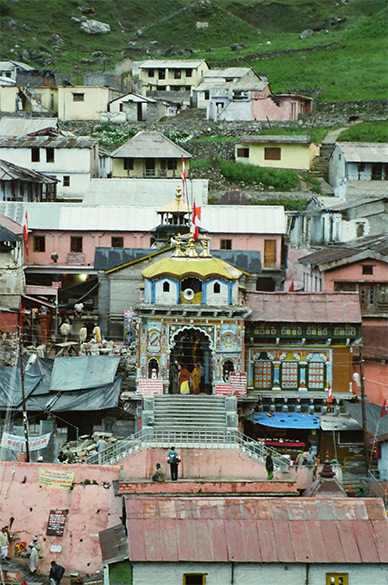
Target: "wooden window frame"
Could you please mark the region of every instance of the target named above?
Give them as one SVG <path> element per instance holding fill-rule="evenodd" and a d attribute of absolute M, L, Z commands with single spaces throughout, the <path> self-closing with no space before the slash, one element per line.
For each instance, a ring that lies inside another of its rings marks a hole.
<path fill-rule="evenodd" d="M 49 148 L 46 148 L 46 162 L 49 163 L 54 163 L 55 155 L 55 149 L 51 147 L 47 147 Z"/>
<path fill-rule="evenodd" d="M 232 239 L 220 239 L 220 249 L 223 250 L 232 250 Z"/>
<path fill-rule="evenodd" d="M 70 176 L 66 175 L 67 176 L 63 176 L 63 187 L 70 187 Z"/>
<path fill-rule="evenodd" d="M 281 159 L 281 148 L 279 147 L 264 147 L 264 160 L 269 160 L 280 161 Z"/>
<path fill-rule="evenodd" d="M 31 162 L 40 162 L 40 148 L 38 147 L 32 147 L 31 150 Z"/>
<path fill-rule="evenodd" d="M 190 583 L 187 579 L 187 577 L 194 577 L 194 576 L 198 577 L 202 577 L 202 584 L 200 585 L 206 585 L 206 573 L 185 573 L 183 576 L 183 585 L 190 585 Z"/>
<path fill-rule="evenodd" d="M 249 147 L 239 147 L 241 148 L 237 148 L 237 158 L 249 158 Z"/>
<path fill-rule="evenodd" d="M 112 236 L 111 239 L 111 247 L 116 248 L 123 248 L 124 246 L 124 237 L 122 236 Z"/>
<path fill-rule="evenodd" d="M 75 92 L 71 95 L 73 95 L 73 102 L 84 102 L 85 100 L 85 93 Z"/>
<path fill-rule="evenodd" d="M 70 253 L 83 253 L 83 237 L 81 236 L 70 236 Z"/>
<path fill-rule="evenodd" d="M 33 238 L 33 252 L 40 253 L 44 253 L 46 250 L 46 246 L 45 235 L 34 235 Z"/>
<path fill-rule="evenodd" d="M 130 157 L 128 157 L 123 159 L 123 166 L 124 170 L 134 171 L 134 159 Z"/>

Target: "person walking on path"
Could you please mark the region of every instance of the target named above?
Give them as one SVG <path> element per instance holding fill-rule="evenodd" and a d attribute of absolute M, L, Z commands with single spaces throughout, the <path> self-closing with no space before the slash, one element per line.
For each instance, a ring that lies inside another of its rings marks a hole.
<path fill-rule="evenodd" d="M 59 585 L 64 573 L 65 573 L 65 568 L 60 565 L 58 565 L 55 561 L 51 561 L 51 565 L 50 574 L 49 572 L 50 585 Z"/>
<path fill-rule="evenodd" d="M 265 465 L 267 473 L 267 479 L 270 480 L 273 478 L 274 465 L 272 457 L 270 453 L 268 453 L 266 459 Z"/>
<path fill-rule="evenodd" d="M 39 541 L 37 536 L 34 536 L 31 543 L 28 546 L 28 551 L 30 552 L 29 563 L 29 567 L 30 573 L 34 574 L 37 571 L 41 549 L 41 545 Z"/>
<path fill-rule="evenodd" d="M 154 482 L 158 482 L 163 483 L 166 481 L 166 476 L 165 472 L 161 467 L 160 463 L 157 463 L 156 466 L 156 470 L 152 477 L 152 479 Z"/>
<path fill-rule="evenodd" d="M 180 461 L 181 463 L 181 458 L 178 452 L 176 451 L 174 446 L 172 446 L 168 455 L 166 459 L 167 463 L 169 463 L 170 467 L 171 475 L 171 480 L 173 481 L 177 481 L 178 477 L 178 468 Z"/>

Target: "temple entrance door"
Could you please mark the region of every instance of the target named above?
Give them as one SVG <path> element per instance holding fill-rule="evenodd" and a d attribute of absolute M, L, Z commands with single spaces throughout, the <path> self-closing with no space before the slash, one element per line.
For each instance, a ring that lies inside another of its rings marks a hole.
<path fill-rule="evenodd" d="M 188 328 L 178 332 L 174 339 L 174 345 L 171 350 L 170 355 L 170 380 L 169 393 L 180 393 L 179 382 L 180 369 L 186 366 L 190 373 L 193 371 L 194 364 L 197 363 L 201 372 L 200 389 L 200 393 L 212 394 L 213 365 L 212 351 L 210 347 L 210 340 L 200 329 Z"/>

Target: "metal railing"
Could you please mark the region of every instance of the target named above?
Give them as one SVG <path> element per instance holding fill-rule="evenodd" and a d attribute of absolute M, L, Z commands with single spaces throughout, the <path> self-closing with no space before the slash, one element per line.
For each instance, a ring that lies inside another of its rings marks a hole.
<path fill-rule="evenodd" d="M 158 448 L 167 450 L 173 445 L 179 449 L 235 449 L 257 461 L 263 463 L 268 453 L 272 454 L 275 468 L 281 470 L 288 469 L 291 463 L 289 458 L 282 455 L 273 449 L 244 435 L 236 430 L 181 430 L 145 429 L 136 434 L 110 445 L 100 453 L 95 453 L 88 458 L 87 464 L 113 465 L 143 449 Z"/>
<path fill-rule="evenodd" d="M 379 481 L 369 469 L 368 472 L 367 478 L 368 486 L 368 490 L 369 494 L 375 496 L 383 498 L 386 506 L 387 504 L 387 487 L 381 483 Z"/>

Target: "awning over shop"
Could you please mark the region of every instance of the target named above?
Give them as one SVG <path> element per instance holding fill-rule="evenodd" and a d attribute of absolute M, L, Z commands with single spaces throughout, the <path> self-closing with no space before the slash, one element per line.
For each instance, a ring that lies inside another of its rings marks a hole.
<path fill-rule="evenodd" d="M 265 426 L 277 428 L 315 429 L 319 429 L 320 425 L 319 418 L 315 416 L 306 414 L 296 413 L 271 413 L 261 412 L 259 413 L 254 413 L 253 422 Z"/>
<path fill-rule="evenodd" d="M 320 421 L 322 431 L 345 431 L 362 430 L 362 426 L 354 419 L 348 416 L 339 415 L 341 416 L 320 416 Z"/>
<path fill-rule="evenodd" d="M 110 384 L 114 381 L 120 360 L 119 356 L 78 356 L 76 357 L 59 357 L 55 359 L 50 386 L 50 391 L 72 391 L 103 386 Z"/>

